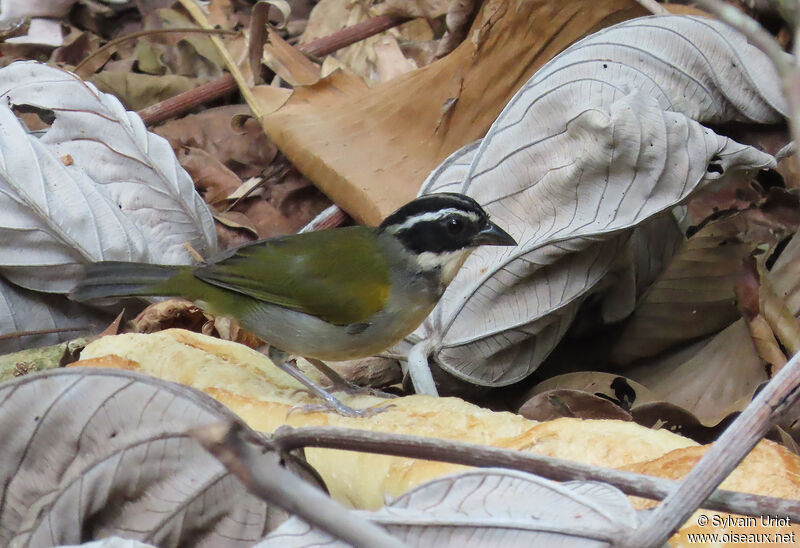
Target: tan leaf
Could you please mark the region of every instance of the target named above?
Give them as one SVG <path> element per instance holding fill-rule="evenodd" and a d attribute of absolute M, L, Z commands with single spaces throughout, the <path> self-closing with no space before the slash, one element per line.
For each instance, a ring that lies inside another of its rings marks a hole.
<path fill-rule="evenodd" d="M 202 325 L 208 320 L 208 316 L 198 307 L 191 302 L 183 299 L 174 298 L 158 302 L 150 305 L 138 315 L 132 322 L 134 331 L 140 333 L 152 333 L 171 328 L 181 328 L 193 331 L 199 331 Z"/>
<path fill-rule="evenodd" d="M 267 32 L 267 42 L 264 47 L 262 62 L 271 69 L 280 77 L 293 86 L 305 86 L 315 84 L 320 78 L 320 68 L 297 49 L 288 44 L 277 32 L 270 28 Z"/>
<path fill-rule="evenodd" d="M 625 322 L 611 356 L 613 362 L 623 364 L 654 355 L 680 344 L 715 333 L 738 319 L 739 315 L 735 302 L 734 285 L 741 269 L 741 260 L 757 250 L 767 258 L 779 242 L 795 231 L 800 223 L 800 207 L 795 197 L 783 192 L 774 192 L 762 206 L 725 214 L 707 224 L 684 243 L 668 266 L 638 301 L 635 311 Z"/>
<path fill-rule="evenodd" d="M 197 189 L 203 196 L 207 204 L 216 205 L 226 201 L 227 197 L 242 185 L 241 179 L 216 158 L 203 149 L 192 147 L 184 147 L 178 151 L 178 159 L 181 165 L 189 174 L 194 182 Z"/>
<path fill-rule="evenodd" d="M 414 61 L 405 57 L 398 44 L 395 38 L 387 36 L 381 38 L 379 42 L 375 44 L 374 48 L 376 57 L 376 69 L 378 73 L 379 81 L 384 82 L 389 81 L 396 77 L 416 69 L 417 65 Z"/>
<path fill-rule="evenodd" d="M 245 230 L 256 237 L 260 236 L 258 230 L 249 217 L 243 213 L 235 211 L 226 211 L 214 215 L 215 220 L 230 228 Z"/>
<path fill-rule="evenodd" d="M 191 114 L 179 119 L 170 121 L 155 128 L 154 132 L 168 140 L 176 152 L 184 147 L 194 147 L 206 151 L 243 179 L 259 175 L 277 156 L 277 148 L 264 133 L 259 124 L 250 117 L 245 118 L 234 128 L 231 121 L 238 115 L 249 114 L 249 109 L 244 105 L 230 105 L 207 109 L 197 114 Z"/>
<path fill-rule="evenodd" d="M 509 0 L 491 0 L 485 3 L 472 28 L 482 34 L 479 42 L 464 41 L 453 53 L 437 62 L 371 89 L 353 84 L 353 78 L 338 72 L 310 87 L 297 90 L 288 102 L 263 120 L 264 129 L 296 166 L 338 204 L 360 221 L 373 224 L 415 196 L 423 180 L 450 153 L 483 135 L 513 94 L 543 63 L 580 37 L 600 26 L 643 14 L 643 9 L 630 0 L 605 0 L 589 3 L 585 0 L 573 0 L 559 4 L 557 8 L 545 3 L 525 2 L 512 8 Z M 454 97 L 459 100 L 449 120 L 435 131 L 443 106 Z M 300 95 L 300 91 L 315 92 Z"/>
<path fill-rule="evenodd" d="M 517 412 L 521 415 L 532 420 L 543 421 L 552 420 L 563 417 L 569 417 L 585 419 L 613 419 L 629 421 L 633 419 L 629 413 L 615 403 L 599 396 L 578 390 L 562 389 L 553 389 L 538 394 L 530 398 Z"/>
<path fill-rule="evenodd" d="M 405 16 L 403 17 L 434 19 L 446 14 L 451 3 L 451 0 L 388 0 L 379 4 L 375 7 L 375 12 L 380 15 Z"/>

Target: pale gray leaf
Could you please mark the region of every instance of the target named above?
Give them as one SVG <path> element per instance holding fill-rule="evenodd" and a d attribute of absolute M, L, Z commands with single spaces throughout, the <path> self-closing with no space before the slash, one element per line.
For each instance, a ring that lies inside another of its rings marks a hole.
<path fill-rule="evenodd" d="M 167 141 L 148 131 L 136 113 L 127 112 L 115 97 L 103 93 L 69 72 L 34 62 L 16 62 L 0 70 L 0 96 L 3 104 L 0 119 L 0 198 L 5 215 L 0 225 L 0 269 L 10 280 L 24 287 L 51 292 L 66 292 L 75 285 L 78 264 L 101 260 L 130 260 L 176 264 L 192 262 L 186 243 L 206 257 L 215 251 L 216 241 L 212 215 L 196 191 L 190 177 L 180 166 Z M 26 132 L 6 106 L 38 109 L 53 116 L 52 124 L 37 138 Z"/>
<path fill-rule="evenodd" d="M 243 485 L 186 433 L 186 429 L 234 419 L 225 407 L 198 391 L 140 374 L 98 369 L 74 368 L 27 376 L 0 385 L 2 451 L 0 459 L 0 545 L 16 547 L 39 547 L 72 544 L 116 535 L 160 546 L 249 546 L 286 518 L 284 513 L 249 494 Z"/>
<path fill-rule="evenodd" d="M 523 547 L 536 546 L 581 548 L 609 546 L 627 530 L 636 526 L 636 515 L 625 495 L 614 487 L 594 482 L 571 482 L 560 484 L 527 473 L 502 469 L 484 469 L 438 478 L 413 489 L 379 511 L 362 513 L 367 518 L 387 528 L 389 532 L 412 547 L 425 548 L 455 547 L 462 548 L 489 547 Z M 324 533 L 310 527 L 300 519 L 292 518 L 267 536 L 256 548 L 305 548 L 313 546 L 347 546 Z"/>
<path fill-rule="evenodd" d="M 138 541 L 123 538 L 114 536 L 102 540 L 85 543 L 78 545 L 63 545 L 57 548 L 156 548 L 150 544 L 145 544 Z"/>
<path fill-rule="evenodd" d="M 0 277 L 0 334 L 5 334 L 70 328 L 79 329 L 57 333 L 51 333 L 0 340 L 0 354 L 31 348 L 55 344 L 87 334 L 102 331 L 114 318 L 113 314 L 106 313 L 70 300 L 63 295 L 47 294 L 21 288 Z"/>
<path fill-rule="evenodd" d="M 653 245 L 653 266 L 661 265 L 675 242 L 630 240 L 634 229 L 684 203 L 696 190 L 723 183 L 730 171 L 774 167 L 774 157 L 715 133 L 700 123 L 730 121 L 779 122 L 786 109 L 777 76 L 765 56 L 732 29 L 710 19 L 680 16 L 639 18 L 605 29 L 571 46 L 537 72 L 512 99 L 482 140 L 454 153 L 423 185 L 422 194 L 444 190 L 465 192 L 483 204 L 494 220 L 518 240 L 518 247 L 477 249 L 468 259 L 430 317 L 408 340 L 426 340 L 435 361 L 450 373 L 479 385 L 502 386 L 522 379 L 538 367 L 565 332 L 582 301 L 593 292 L 614 291 L 624 299 L 602 310 L 609 320 L 619 320 L 631 311 L 640 284 L 631 268 L 631 261 L 638 262 L 646 279 L 654 274 L 640 252 Z M 394 349 L 399 354 L 407 343 Z"/>

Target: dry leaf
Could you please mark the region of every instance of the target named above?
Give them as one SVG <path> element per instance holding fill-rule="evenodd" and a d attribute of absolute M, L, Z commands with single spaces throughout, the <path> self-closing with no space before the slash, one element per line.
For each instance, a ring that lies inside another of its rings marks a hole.
<path fill-rule="evenodd" d="M 264 129 L 293 163 L 339 205 L 359 221 L 375 225 L 396 208 L 414 197 L 425 177 L 451 152 L 482 136 L 520 85 L 548 59 L 597 26 L 644 13 L 638 5 L 628 0 L 605 0 L 589 3 L 585 0 L 573 0 L 556 4 L 525 2 L 512 8 L 508 0 L 492 0 L 485 3 L 470 32 L 482 32 L 480 42 L 465 41 L 450 55 L 433 64 L 398 77 L 371 90 L 353 84 L 353 78 L 336 73 L 310 87 L 297 90 L 291 99 L 276 112 L 266 116 L 263 122 Z M 458 103 L 447 124 L 437 126 L 443 105 L 457 97 Z"/>
<path fill-rule="evenodd" d="M 259 175 L 276 159 L 277 148 L 264 133 L 259 124 L 253 119 L 248 117 L 238 123 L 235 129 L 232 125 L 232 121 L 236 116 L 249 114 L 249 108 L 245 105 L 230 105 L 211 108 L 197 114 L 191 114 L 179 119 L 170 121 L 155 128 L 154 132 L 168 140 L 176 152 L 183 147 L 192 147 L 201 149 L 210 154 L 243 179 Z"/>
<path fill-rule="evenodd" d="M 721 332 L 685 348 L 625 371 L 626 376 L 644 385 L 660 398 L 693 413 L 703 426 L 714 426 L 734 412 L 742 410 L 750 401 L 755 391 L 765 382 L 769 380 L 768 372 L 755 348 L 752 338 L 744 319 L 739 319 Z M 800 311 L 800 276 L 797 271 L 798 259 L 800 255 L 800 239 L 795 234 L 778 258 L 770 274 L 770 278 L 778 296 L 782 297 L 790 311 L 796 316 Z"/>
<path fill-rule="evenodd" d="M 685 349 L 666 355 L 625 371 L 627 377 L 640 383 L 657 395 L 659 399 L 672 403 L 693 413 L 704 426 L 714 426 L 733 412 L 740 411 L 749 403 L 756 388 L 769 379 L 762 362 L 755 350 L 745 323 L 740 319 L 716 335 L 703 340 Z"/>
<path fill-rule="evenodd" d="M 267 41 L 264 47 L 262 61 L 268 67 L 277 75 L 294 87 L 312 85 L 320 79 L 320 69 L 301 52 L 289 44 L 274 30 L 268 28 Z"/>
<path fill-rule="evenodd" d="M 615 282 L 607 277 L 629 274 L 631 229 L 669 211 L 703 187 L 723 184 L 729 172 L 775 167 L 774 157 L 719 135 L 697 122 L 727 119 L 766 123 L 780 121 L 785 108 L 776 72 L 767 72 L 752 90 L 749 75 L 770 65 L 763 53 L 725 25 L 705 18 L 667 16 L 640 18 L 605 29 L 573 45 L 538 72 L 511 101 L 478 146 L 463 148 L 432 174 L 420 192 L 459 191 L 473 196 L 520 243 L 515 247 L 478 249 L 469 257 L 427 321 L 412 336 L 441 368 L 461 379 L 484 386 L 503 386 L 520 380 L 534 371 L 560 340 L 585 298 Z M 632 311 L 636 292 L 631 290 L 625 307 L 603 311 L 612 321 Z M 425 377 L 425 365 L 410 359 L 409 365 L 415 384 Z M 638 58 L 639 44 L 658 44 L 648 57 Z M 693 61 L 712 57 L 711 65 Z"/>
<path fill-rule="evenodd" d="M 0 106 L 0 123 L 3 127 L 0 151 L 3 161 L 0 178 L 6 202 L 2 233 L 2 272 L 9 280 L 24 287 L 52 292 L 67 292 L 75 285 L 82 263 L 109 259 L 179 264 L 193 262 L 184 244 L 188 243 L 206 257 L 216 249 L 213 219 L 186 172 L 181 169 L 166 140 L 146 131 L 139 117 L 124 110 L 118 101 L 64 71 L 32 62 L 18 62 L 0 70 L 0 92 L 4 105 L 33 107 L 51 118 L 52 125 L 39 137 L 28 134 L 7 106 Z M 68 154 L 74 162 L 67 167 L 60 159 Z"/>
<path fill-rule="evenodd" d="M 110 537 L 98 541 L 83 543 L 79 545 L 62 546 L 59 548 L 157 548 L 150 544 L 146 544 L 133 540 L 117 537 Z"/>
<path fill-rule="evenodd" d="M 203 149 L 192 147 L 183 147 L 177 152 L 178 159 L 181 165 L 188 173 L 207 204 L 219 207 L 235 191 L 243 185 L 241 179 L 218 159 Z"/>
<path fill-rule="evenodd" d="M 199 332 L 203 325 L 209 321 L 209 317 L 198 307 L 191 302 L 183 299 L 168 299 L 150 305 L 137 315 L 132 324 L 134 332 L 141 333 L 151 333 L 170 328 L 180 328 Z"/>
<path fill-rule="evenodd" d="M 417 69 L 417 65 L 413 60 L 407 59 L 397 43 L 397 40 L 391 37 L 383 37 L 375 44 L 374 49 L 376 58 L 375 63 L 379 82 L 386 82 L 398 76 Z"/>
<path fill-rule="evenodd" d="M 543 421 L 552 420 L 563 417 L 569 417 L 585 419 L 604 419 L 633 420 L 631 414 L 616 403 L 597 395 L 578 390 L 564 389 L 552 389 L 540 393 L 532 397 L 521 406 L 517 413 L 532 420 Z"/>
<path fill-rule="evenodd" d="M 197 391 L 133 373 L 76 368 L 29 376 L 0 385 L 4 408 L 0 423 L 5 449 L 0 460 L 3 506 L 0 510 L 0 538 L 5 545 L 53 546 L 118 535 L 162 546 L 250 546 L 286 517 L 285 513 L 250 495 L 235 477 L 185 433 L 187 429 L 236 418 L 225 408 Z"/>
<path fill-rule="evenodd" d="M 637 524 L 635 512 L 624 494 L 616 488 L 597 482 L 566 482 L 561 484 L 518 471 L 491 468 L 439 478 L 414 488 L 378 511 L 360 514 L 373 522 L 384 526 L 389 533 L 412 546 L 424 546 L 472 548 L 495 546 L 512 547 L 549 546 L 568 546 L 572 548 L 613 546 L 614 539 L 620 538 Z M 257 544 L 256 548 L 308 548 L 321 545 L 343 548 L 349 545 L 293 517 Z"/>
<path fill-rule="evenodd" d="M 630 422 L 566 419 L 537 423 L 510 413 L 498 413 L 477 407 L 458 399 L 411 396 L 395 399 L 397 406 L 368 419 L 350 418 L 321 413 L 286 413 L 292 405 L 310 402 L 306 394 L 297 392 L 298 383 L 271 364 L 266 357 L 239 345 L 177 330 L 172 330 L 152 335 L 124 335 L 100 339 L 83 350 L 86 365 L 129 368 L 193 385 L 204 390 L 229 406 L 258 430 L 271 431 L 285 423 L 295 426 L 337 426 L 461 440 L 520 450 L 602 466 L 621 467 L 642 463 L 640 471 L 662 476 L 684 473 L 705 449 L 690 440 L 663 430 L 652 430 Z M 387 495 L 395 497 L 436 477 L 462 471 L 464 467 L 443 463 L 346 451 L 306 448 L 307 458 L 325 479 L 335 499 L 362 508 L 380 508 Z M 753 452 L 757 459 L 746 459 L 736 476 L 727 487 L 776 496 L 795 496 L 800 470 L 800 459 L 774 444 L 762 441 Z M 381 404 L 383 400 L 366 396 L 342 395 L 347 405 Z M 645 470 L 646 463 L 665 457 Z M 523 503 L 518 496 L 512 500 L 516 504 Z"/>
<path fill-rule="evenodd" d="M 735 304 L 734 283 L 741 269 L 741 260 L 757 250 L 762 257 L 769 257 L 780 241 L 794 233 L 800 223 L 800 207 L 797 198 L 785 192 L 776 190 L 761 206 L 726 214 L 708 223 L 688 239 L 653 285 L 648 288 L 637 304 L 635 312 L 626 320 L 610 357 L 615 364 L 626 364 L 638 359 L 654 356 L 667 349 L 715 333 L 731 324 L 740 317 Z"/>
<path fill-rule="evenodd" d="M 753 257 L 748 257 L 742 260 L 743 265 L 735 286 L 737 305 L 747 326 L 757 353 L 770 369 L 773 374 L 787 363 L 787 358 L 777 339 L 775 334 L 766 317 L 764 291 L 762 291 L 762 281 L 766 281 L 766 277 L 762 279 L 759 273 L 756 261 Z M 790 322 L 797 322 L 791 314 L 787 314 Z"/>
<path fill-rule="evenodd" d="M 141 74 L 125 71 L 112 71 L 107 69 L 91 76 L 90 82 L 98 87 L 101 91 L 115 95 L 124 105 L 127 109 L 139 110 L 156 103 L 195 88 L 206 80 L 177 75 L 161 75 Z"/>
<path fill-rule="evenodd" d="M 419 18 L 434 19 L 446 14 L 451 3 L 451 0 L 387 0 L 378 4 L 375 8 L 375 12 L 380 15 L 387 15 L 414 18 Z"/>
<path fill-rule="evenodd" d="M 45 330 L 67 329 L 65 331 L 50 333 L 38 333 L 22 337 L 0 338 L 0 354 L 49 345 L 76 338 L 82 335 L 99 331 L 112 320 L 114 315 L 70 300 L 61 295 L 47 294 L 24 289 L 0 277 L 0 335 Z"/>
<path fill-rule="evenodd" d="M 62 46 L 64 43 L 63 35 L 60 21 L 49 19 L 39 18 L 35 18 L 30 21 L 30 25 L 26 35 L 6 39 L 4 42 L 8 44 L 23 45 L 31 45 L 42 46 L 50 48 L 56 48 Z M 48 2 L 48 4 L 54 5 L 57 10 L 59 2 Z M 0 11 L 0 17 L 6 13 Z"/>
<path fill-rule="evenodd" d="M 236 211 L 226 211 L 214 215 L 215 220 L 228 228 L 236 229 L 248 232 L 252 236 L 257 239 L 259 238 L 259 231 L 248 216 L 243 213 Z M 280 228 L 277 233 L 287 233 L 285 232 L 280 232 Z"/>
<path fill-rule="evenodd" d="M 374 46 L 383 40 L 400 41 L 428 40 L 432 38 L 432 32 L 426 21 L 417 19 L 407 22 L 397 27 L 359 41 L 325 57 L 322 74 L 327 76 L 331 72 L 327 67 L 333 59 L 337 65 L 347 69 L 370 83 L 377 83 L 383 81 L 378 72 L 378 53 Z M 308 23 L 300 39 L 299 44 L 306 44 L 316 39 L 323 38 L 340 30 L 363 22 L 372 17 L 373 13 L 368 3 L 345 0 L 320 0 L 312 10 Z"/>
<path fill-rule="evenodd" d="M 633 421 L 648 428 L 661 429 L 688 437 L 700 443 L 711 443 L 732 419 L 730 414 L 718 423 L 704 424 L 689 410 L 659 398 L 658 394 L 639 383 L 623 376 L 597 371 L 582 371 L 555 376 L 538 384 L 527 393 L 528 399 L 517 412 L 533 420 L 551 420 L 562 416 L 586 418 L 614 418 Z"/>
<path fill-rule="evenodd" d="M 37 17 L 60 18 L 66 16 L 76 0 L 2 0 L 0 3 L 0 21 L 5 20 L 9 20 L 27 17 Z"/>

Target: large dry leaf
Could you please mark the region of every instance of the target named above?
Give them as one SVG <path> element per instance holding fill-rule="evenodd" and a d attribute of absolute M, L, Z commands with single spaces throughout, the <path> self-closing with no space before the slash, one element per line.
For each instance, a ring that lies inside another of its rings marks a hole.
<path fill-rule="evenodd" d="M 127 539 L 120 537 L 110 537 L 105 539 L 78 545 L 62 546 L 58 548 L 157 548 L 150 544 L 146 544 L 133 540 Z"/>
<path fill-rule="evenodd" d="M 187 434 L 185 430 L 235 418 L 227 409 L 197 391 L 135 373 L 76 368 L 28 376 L 0 385 L 0 401 L 4 402 L 0 423 L 3 450 L 0 454 L 0 543 L 6 546 L 49 546 L 74 543 L 115 535 L 163 546 L 250 546 L 287 517 L 250 494 L 239 481 Z"/>
<path fill-rule="evenodd" d="M 631 230 L 687 200 L 695 190 L 724 182 L 729 171 L 775 167 L 774 157 L 715 133 L 698 122 L 746 121 L 765 123 L 779 122 L 785 109 L 779 81 L 767 58 L 735 31 L 718 22 L 698 17 L 669 16 L 641 18 L 603 30 L 577 43 L 546 65 L 517 93 L 477 147 L 473 145 L 455 154 L 423 184 L 422 193 L 453 189 L 473 196 L 519 241 L 515 248 L 481 248 L 470 256 L 436 308 L 415 335 L 424 351 L 448 372 L 478 385 L 501 386 L 516 382 L 534 371 L 562 337 L 577 309 L 590 293 L 603 290 L 607 275 L 629 268 Z M 624 311 L 616 310 L 611 319 L 621 319 Z"/>
<path fill-rule="evenodd" d="M 216 242 L 213 219 L 186 172 L 180 167 L 167 141 L 147 131 L 137 114 L 125 111 L 119 101 L 65 71 L 33 62 L 18 62 L 0 70 L 0 190 L 0 203 L 4 213 L 0 226 L 0 270 L 11 281 L 27 288 L 51 292 L 67 292 L 74 286 L 81 263 L 102 260 L 121 260 L 179 264 L 192 262 L 186 243 L 206 257 L 215 251 Z M 53 118 L 51 125 L 40 134 L 29 134 L 6 105 L 22 108 L 34 108 Z"/>
<path fill-rule="evenodd" d="M 795 197 L 776 191 L 763 206 L 732 213 L 710 222 L 688 240 L 654 284 L 643 295 L 634 312 L 626 322 L 613 348 L 611 358 L 614 363 L 623 364 L 639 359 L 654 356 L 660 352 L 686 342 L 716 333 L 738 319 L 740 315 L 735 303 L 734 286 L 743 259 L 756 250 L 768 258 L 777 244 L 796 230 L 800 219 L 800 210 Z"/>
<path fill-rule="evenodd" d="M 702 340 L 691 346 L 649 361 L 625 372 L 626 376 L 642 384 L 662 399 L 693 413 L 703 426 L 714 426 L 733 412 L 741 411 L 750 401 L 757 388 L 770 379 L 769 372 L 756 350 L 744 319 L 739 319 L 717 334 Z M 778 258 L 770 274 L 770 278 L 779 296 L 784 298 L 790 311 L 796 316 L 800 313 L 800 274 L 797 269 L 800 262 L 800 239 L 795 235 Z"/>
<path fill-rule="evenodd" d="M 599 27 L 644 13 L 641 7 L 631 0 L 571 0 L 566 2 L 490 0 L 484 4 L 471 30 L 470 39 L 445 58 L 371 89 L 338 72 L 312 86 L 299 88 L 288 102 L 263 120 L 265 131 L 296 166 L 338 204 L 360 221 L 376 224 L 392 211 L 415 196 L 422 181 L 449 153 L 482 136 L 517 89 L 538 67 L 579 38 Z M 275 108 L 271 97 L 263 99 L 268 112 Z"/>
<path fill-rule="evenodd" d="M 484 469 L 436 479 L 411 490 L 380 510 L 362 515 L 386 528 L 391 534 L 412 546 L 475 548 L 482 547 L 520 547 L 539 546 L 581 548 L 610 546 L 636 524 L 635 512 L 624 494 L 616 488 L 597 482 L 568 482 L 560 484 L 526 473 L 502 469 Z M 340 548 L 348 545 L 296 518 L 292 518 L 268 535 L 256 548 L 306 548 L 323 545 Z"/>
<path fill-rule="evenodd" d="M 625 371 L 626 376 L 642 384 L 664 400 L 679 406 L 693 413 L 703 425 L 710 426 L 717 424 L 732 412 L 741 411 L 749 402 L 756 388 L 769 379 L 766 369 L 755 350 L 745 322 L 741 318 L 716 335 L 701 341 L 682 351 L 666 355 L 642 365 Z"/>
<path fill-rule="evenodd" d="M 0 335 L 66 329 L 66 331 L 49 333 L 36 333 L 29 335 L 4 339 L 0 337 L 0 354 L 31 348 L 54 344 L 75 338 L 83 334 L 99 332 L 114 319 L 112 315 L 67 299 L 59 295 L 47 294 L 24 289 L 8 282 L 0 276 Z"/>

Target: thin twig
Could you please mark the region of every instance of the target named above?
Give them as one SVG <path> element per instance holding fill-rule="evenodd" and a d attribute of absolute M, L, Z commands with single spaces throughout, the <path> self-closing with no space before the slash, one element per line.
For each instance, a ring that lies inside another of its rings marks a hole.
<path fill-rule="evenodd" d="M 337 227 L 343 225 L 349 218 L 347 214 L 336 205 L 334 204 L 325 209 L 320 213 L 298 232 L 301 233 L 328 229 Z"/>
<path fill-rule="evenodd" d="M 261 498 L 282 508 L 309 523 L 354 546 L 368 548 L 378 547 L 401 548 L 406 546 L 379 526 L 348 510 L 319 490 L 285 469 L 280 464 L 279 454 L 264 451 L 265 447 L 259 438 L 247 435 L 248 431 L 239 423 L 226 423 L 192 430 L 190 434 L 237 476 L 250 491 Z"/>
<path fill-rule="evenodd" d="M 109 49 L 131 40 L 146 36 L 161 34 L 178 33 L 222 34 L 233 35 L 239 34 L 238 31 L 215 29 L 204 29 L 193 27 L 184 27 L 180 28 L 158 29 L 149 29 L 131 33 L 110 41 L 101 47 L 88 54 L 72 71 L 80 74 L 80 69 L 91 60 Z"/>
<path fill-rule="evenodd" d="M 709 450 L 683 479 L 679 487 L 659 504 L 624 546 L 640 548 L 660 546 L 685 522 L 704 500 L 737 466 L 750 452 L 788 408 L 800 399 L 800 354 L 796 354 L 788 362 L 723 433 Z M 761 508 L 761 516 L 773 511 Z M 789 516 L 781 512 L 775 513 L 780 516 Z"/>
<path fill-rule="evenodd" d="M 37 336 L 41 335 L 61 333 L 83 331 L 87 331 L 93 328 L 91 326 L 79 326 L 75 327 L 68 327 L 45 329 L 20 332 L 14 332 L 6 334 L 0 334 L 0 340 L 6 340 L 20 338 L 30 336 Z"/>
<path fill-rule="evenodd" d="M 138 114 L 147 126 L 152 126 L 184 113 L 196 107 L 236 91 L 237 87 L 236 82 L 229 73 L 219 78 L 193 89 L 140 110 Z M 384 16 L 378 16 L 348 27 L 330 35 L 297 47 L 300 51 L 312 57 L 323 56 L 406 22 L 407 18 Z"/>
<path fill-rule="evenodd" d="M 600 481 L 613 485 L 627 494 L 655 500 L 663 499 L 676 491 L 682 483 L 676 481 L 629 472 L 595 466 L 524 452 L 455 441 L 341 428 L 323 427 L 293 428 L 283 425 L 268 440 L 279 450 L 285 452 L 305 447 L 329 448 L 439 461 L 478 467 L 505 467 L 524 471 L 557 481 L 585 480 Z M 786 516 L 793 520 L 800 518 L 800 501 L 722 490 L 718 490 L 702 498 L 700 506 L 707 509 L 744 515 L 757 516 L 768 514 Z"/>

